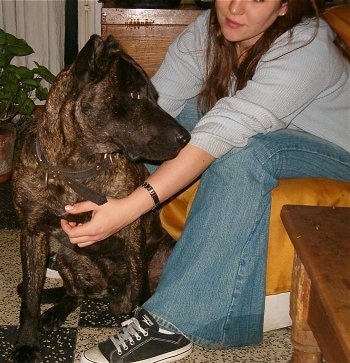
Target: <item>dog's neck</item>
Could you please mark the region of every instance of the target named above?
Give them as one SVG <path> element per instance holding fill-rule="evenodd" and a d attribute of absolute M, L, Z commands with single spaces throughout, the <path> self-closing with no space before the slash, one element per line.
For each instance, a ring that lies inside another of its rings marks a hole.
<path fill-rule="evenodd" d="M 96 204 L 101 205 L 107 202 L 106 196 L 96 191 L 89 188 L 81 182 L 77 181 L 78 179 L 82 180 L 88 178 L 96 176 L 102 172 L 107 170 L 115 163 L 115 159 L 119 158 L 119 154 L 101 154 L 101 160 L 93 166 L 91 167 L 78 170 L 68 168 L 58 165 L 53 165 L 48 162 L 43 153 L 40 147 L 38 139 L 36 139 L 34 145 L 34 153 L 38 163 L 45 168 L 45 181 L 47 185 L 51 182 L 57 179 L 61 179 L 82 198 L 85 200 L 90 200 Z"/>

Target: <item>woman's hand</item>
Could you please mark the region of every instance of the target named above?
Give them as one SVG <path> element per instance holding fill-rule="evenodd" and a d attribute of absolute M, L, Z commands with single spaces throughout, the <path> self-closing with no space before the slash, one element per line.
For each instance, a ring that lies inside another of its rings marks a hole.
<path fill-rule="evenodd" d="M 61 221 L 62 228 L 67 234 L 72 244 L 76 244 L 80 247 L 85 247 L 91 245 L 108 237 L 115 233 L 133 221 L 133 217 L 128 216 L 128 206 L 125 200 L 127 198 L 121 199 L 108 198 L 108 202 L 100 206 L 88 201 L 78 203 L 72 206 L 65 206 L 67 213 L 75 214 L 92 211 L 92 216 L 91 220 L 83 224 L 75 224 L 63 219 Z"/>
<path fill-rule="evenodd" d="M 144 187 L 139 187 L 127 197 L 120 199 L 109 198 L 106 204 L 99 206 L 91 202 L 84 202 L 78 203 L 73 206 L 66 207 L 67 212 L 73 214 L 92 211 L 92 219 L 86 223 L 77 225 L 61 219 L 61 225 L 73 244 L 77 244 L 80 247 L 85 247 L 102 240 L 117 232 L 143 215 L 154 207 L 154 203 L 148 191 Z M 215 159 L 215 158 L 206 152 L 194 146 L 187 144 L 180 152 L 176 158 L 164 162 L 147 180 L 152 186 L 156 192 L 161 202 L 163 202 L 171 197 L 195 180 Z"/>

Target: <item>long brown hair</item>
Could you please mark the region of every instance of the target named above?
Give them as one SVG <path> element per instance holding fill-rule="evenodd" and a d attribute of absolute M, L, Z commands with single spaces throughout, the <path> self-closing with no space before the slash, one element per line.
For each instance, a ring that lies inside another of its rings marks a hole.
<path fill-rule="evenodd" d="M 232 75 L 236 75 L 235 91 L 242 89 L 253 76 L 257 65 L 263 54 L 267 52 L 274 40 L 287 31 L 292 35 L 292 28 L 305 18 L 319 18 L 319 11 L 318 0 L 281 0 L 281 4 L 287 3 L 287 10 L 285 16 L 279 16 L 271 26 L 247 52 L 240 64 L 234 42 L 227 41 L 223 35 L 217 17 L 214 0 L 212 5 L 209 22 L 209 28 L 207 54 L 207 77 L 203 88 L 199 96 L 199 109 L 203 114 L 210 110 L 220 98 L 227 96 L 231 85 Z"/>

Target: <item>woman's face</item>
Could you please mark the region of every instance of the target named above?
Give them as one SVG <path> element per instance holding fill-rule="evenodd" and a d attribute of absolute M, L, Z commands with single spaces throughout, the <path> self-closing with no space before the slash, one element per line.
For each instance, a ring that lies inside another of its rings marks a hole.
<path fill-rule="evenodd" d="M 279 0 L 216 0 L 215 6 L 218 19 L 224 37 L 229 41 L 237 42 L 241 49 L 252 46 L 273 23 L 279 16 L 283 16 L 287 10 L 287 5 Z"/>

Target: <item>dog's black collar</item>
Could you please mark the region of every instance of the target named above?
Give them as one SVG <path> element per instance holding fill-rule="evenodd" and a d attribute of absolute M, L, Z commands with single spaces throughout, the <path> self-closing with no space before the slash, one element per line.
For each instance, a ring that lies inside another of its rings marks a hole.
<path fill-rule="evenodd" d="M 97 191 L 91 189 L 76 180 L 77 179 L 85 179 L 89 177 L 93 177 L 106 170 L 113 164 L 113 159 L 118 158 L 118 154 L 110 154 L 106 153 L 101 156 L 101 161 L 93 167 L 79 170 L 73 170 L 57 165 L 52 165 L 47 161 L 40 148 L 38 140 L 36 138 L 34 145 L 34 153 L 39 164 L 45 167 L 45 181 L 47 185 L 55 179 L 60 178 L 67 182 L 70 188 L 74 190 L 77 194 L 85 200 L 89 200 L 96 204 L 101 205 L 107 202 L 107 199 L 105 195 Z"/>

